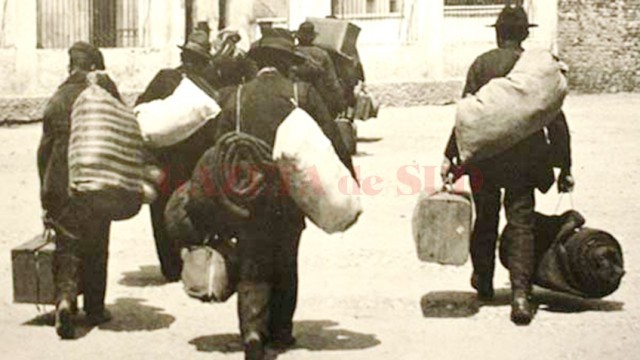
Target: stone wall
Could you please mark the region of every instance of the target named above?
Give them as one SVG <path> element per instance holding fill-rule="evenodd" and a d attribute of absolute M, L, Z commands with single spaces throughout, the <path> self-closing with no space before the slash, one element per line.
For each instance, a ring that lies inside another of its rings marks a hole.
<path fill-rule="evenodd" d="M 558 43 L 559 54 L 570 67 L 569 79 L 572 90 L 585 93 L 608 92 L 627 92 L 640 91 L 640 0 L 559 0 Z"/>

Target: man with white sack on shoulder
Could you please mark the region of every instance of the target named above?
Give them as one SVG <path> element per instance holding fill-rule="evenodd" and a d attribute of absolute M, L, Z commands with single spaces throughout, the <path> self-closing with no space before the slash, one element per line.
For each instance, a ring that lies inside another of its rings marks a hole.
<path fill-rule="evenodd" d="M 151 154 L 162 168 L 163 176 L 160 182 L 157 200 L 151 204 L 151 216 L 154 236 L 162 273 L 168 281 L 176 281 L 180 279 L 182 265 L 178 248 L 165 233 L 164 210 L 171 195 L 176 189 L 190 178 L 195 165 L 202 153 L 212 146 L 215 127 L 215 121 L 209 119 L 194 132 L 190 131 L 187 137 L 171 144 L 147 144 Z M 160 100 L 168 101 L 175 92 L 185 85 L 185 80 L 189 80 L 191 88 L 197 90 L 200 97 L 207 96 L 217 101 L 217 92 L 208 80 L 212 55 L 208 36 L 204 31 L 196 30 L 188 38 L 186 44 L 180 46 L 182 65 L 174 69 L 163 69 L 155 76 L 136 102 L 136 110 L 143 134 L 147 126 L 157 130 L 172 125 L 163 123 L 163 111 L 155 111 L 161 113 L 143 122 L 141 118 L 140 109 L 146 106 L 151 110 L 148 105 L 153 103 L 162 105 Z M 187 104 L 164 111 L 165 116 L 190 110 L 183 107 Z M 170 132 L 162 139 L 166 142 L 169 136 L 177 135 L 177 131 Z"/>
<path fill-rule="evenodd" d="M 519 325 L 528 325 L 534 316 L 530 300 L 534 267 L 534 227 L 535 189 L 546 193 L 555 181 L 553 167 L 559 167 L 558 190 L 562 192 L 572 191 L 574 183 L 571 173 L 570 139 L 566 120 L 560 108 L 566 92 L 566 81 L 560 71 L 560 64 L 547 52 L 524 51 L 521 44 L 529 36 L 529 28 L 537 25 L 529 23 L 526 12 L 519 6 L 506 6 L 501 12 L 495 25 L 498 47 L 479 56 L 469 69 L 462 100 L 458 104 L 455 129 L 446 148 L 442 171 L 443 181 L 451 181 L 464 174 L 469 174 L 476 212 L 476 218 L 470 246 L 473 269 L 471 283 L 481 299 L 490 299 L 494 297 L 493 279 L 500 207 L 504 204 L 507 221 L 506 232 L 510 233 L 511 244 L 508 258 L 512 291 L 511 321 Z M 536 63 L 550 64 L 553 73 L 537 73 Z M 558 80 L 551 86 L 544 87 L 548 79 Z M 475 131 L 466 125 L 477 121 Z M 500 193 L 504 188 L 504 200 Z M 536 56 L 546 61 L 537 61 Z"/>
<path fill-rule="evenodd" d="M 305 215 L 290 195 L 284 191 L 257 199 L 244 218 L 233 218 L 234 214 L 222 205 L 216 208 L 214 216 L 228 217 L 223 226 L 231 227 L 232 235 L 237 238 L 240 267 L 237 287 L 239 323 L 246 359 L 264 359 L 266 345 L 282 350 L 296 343 L 293 334 L 293 317 L 297 300 L 297 261 L 299 240 L 305 225 Z M 314 88 L 307 85 L 296 87 L 287 76 L 292 65 L 301 63 L 304 59 L 295 52 L 294 39 L 287 29 L 272 29 L 252 45 L 248 56 L 256 62 L 259 70 L 256 78 L 240 86 L 221 89 L 222 112 L 217 123 L 216 139 L 224 139 L 235 134 L 274 149 L 278 141 L 279 129 L 292 113 L 298 113 L 303 110 L 312 117 L 313 125 L 319 134 L 327 143 L 338 165 L 343 168 L 347 176 L 354 176 L 355 172 L 349 155 L 343 143 L 336 125 L 320 96 Z M 212 214 L 206 213 L 196 217 L 192 208 L 189 215 L 196 226 L 211 219 Z M 247 164 L 234 164 L 221 165 L 241 168 Z M 275 163 L 275 157 L 270 152 L 268 162 Z M 298 134 L 298 137 L 306 139 L 307 134 Z M 286 179 L 279 180 L 286 185 Z"/>

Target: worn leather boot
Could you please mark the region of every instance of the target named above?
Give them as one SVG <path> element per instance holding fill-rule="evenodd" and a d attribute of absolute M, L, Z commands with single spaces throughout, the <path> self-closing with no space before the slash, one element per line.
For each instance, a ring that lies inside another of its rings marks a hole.
<path fill-rule="evenodd" d="M 478 298 L 481 300 L 490 300 L 494 298 L 494 290 L 492 280 L 492 275 L 482 274 L 474 272 L 471 278 L 471 285 L 477 292 Z"/>
<path fill-rule="evenodd" d="M 72 321 L 73 309 L 72 301 L 65 296 L 56 304 L 55 321 L 55 328 L 57 333 L 61 339 L 73 339 L 75 335 L 75 329 L 74 325 Z"/>
<path fill-rule="evenodd" d="M 269 308 L 269 304 L 271 289 L 269 284 L 243 281 L 239 283 L 237 288 L 238 294 L 238 312 L 241 334 L 244 346 L 245 356 L 245 360 L 262 360 L 264 357 L 264 349 L 265 341 L 268 337 Z"/>
<path fill-rule="evenodd" d="M 517 325 L 529 325 L 533 318 L 533 310 L 530 301 L 530 295 L 528 291 L 522 290 L 513 290 L 513 296 L 511 306 L 511 321 Z"/>
<path fill-rule="evenodd" d="M 112 315 L 111 314 L 108 310 L 104 309 L 100 311 L 87 313 L 86 319 L 88 324 L 91 326 L 97 326 L 104 323 L 108 322 L 112 319 Z"/>
<path fill-rule="evenodd" d="M 264 344 L 259 334 L 255 332 L 250 332 L 244 339 L 244 346 L 245 360 L 263 360 L 265 355 Z"/>

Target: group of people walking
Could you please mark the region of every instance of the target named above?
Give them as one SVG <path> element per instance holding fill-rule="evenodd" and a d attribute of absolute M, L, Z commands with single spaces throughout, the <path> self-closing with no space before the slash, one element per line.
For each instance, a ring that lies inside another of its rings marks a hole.
<path fill-rule="evenodd" d="M 313 117 L 332 144 L 337 155 L 355 178 L 352 161 L 334 120 L 350 106 L 348 93 L 353 93 L 352 79 L 339 79 L 331 55 L 312 43 L 316 35 L 313 24 L 304 22 L 297 33 L 298 47 L 291 32 L 284 29 L 267 29 L 246 54 L 233 48 L 238 34 L 222 31 L 215 42 L 213 55 L 207 31 L 199 30 L 192 33 L 181 50 L 182 66 L 160 71 L 135 103 L 141 104 L 170 96 L 185 75 L 221 106 L 222 112 L 185 141 L 169 147 L 149 150 L 149 159 L 162 168 L 164 173 L 156 199 L 151 205 L 151 220 L 163 276 L 169 281 L 179 281 L 182 265 L 177 244 L 167 237 L 164 213 L 171 194 L 190 178 L 201 155 L 225 134 L 239 129 L 273 147 L 278 126 L 294 107 L 300 107 Z M 491 298 L 500 205 L 504 203 L 512 245 L 508 255 L 513 293 L 511 319 L 518 324 L 528 324 L 533 316 L 530 304 L 533 246 L 534 189 L 547 191 L 554 181 L 553 165 L 562 169 L 558 184 L 560 191 L 570 191 L 574 185 L 570 170 L 569 134 L 564 116 L 560 115 L 547 132 L 539 131 L 506 152 L 477 164 L 473 173 L 458 165 L 455 135 L 450 138 L 442 171 L 443 178 L 458 177 L 468 172 L 471 176 L 477 215 L 471 243 L 473 267 L 472 284 L 481 298 Z M 106 69 L 101 51 L 89 44 L 79 41 L 69 49 L 69 76 L 52 97 L 44 114 L 43 135 L 38 153 L 42 206 L 45 211 L 45 224 L 57 230 L 54 275 L 56 291 L 56 329 L 61 338 L 73 338 L 73 317 L 78 310 L 76 301 L 80 288 L 84 294 L 84 308 L 89 322 L 94 325 L 109 321 L 110 315 L 104 305 L 110 219 L 87 213 L 85 205 L 74 200 L 67 191 L 67 152 L 70 133 L 71 111 L 74 101 L 86 86 L 88 72 Z M 259 203 L 252 219 L 227 225 L 238 240 L 239 276 L 237 287 L 240 330 L 247 359 L 263 359 L 266 345 L 284 349 L 294 344 L 292 321 L 297 299 L 297 255 L 305 215 L 289 197 L 281 197 L 274 203 Z M 531 25 L 521 7 L 503 9 L 495 26 L 499 47 L 478 57 L 469 70 L 463 95 L 474 93 L 493 78 L 505 76 L 517 61 Z M 115 84 L 107 79 L 98 84 L 120 99 Z M 193 218 L 194 226 L 205 220 Z M 501 201 L 501 189 L 506 193 Z"/>

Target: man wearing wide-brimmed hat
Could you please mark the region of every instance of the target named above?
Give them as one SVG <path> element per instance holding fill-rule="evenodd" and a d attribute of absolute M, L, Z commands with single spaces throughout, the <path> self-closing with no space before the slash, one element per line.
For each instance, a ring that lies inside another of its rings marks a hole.
<path fill-rule="evenodd" d="M 314 41 L 318 34 L 315 30 L 314 24 L 306 20 L 300 25 L 296 35 L 298 42 L 297 50 L 306 56 L 306 61 L 302 64 L 296 67 L 295 73 L 301 80 L 309 82 L 314 85 L 324 100 L 332 115 L 334 117 L 345 110 L 346 105 L 339 80 L 337 76 L 334 63 L 327 51 L 313 44 Z"/>
<path fill-rule="evenodd" d="M 182 263 L 177 245 L 171 242 L 166 233 L 164 217 L 164 211 L 171 194 L 183 183 L 189 179 L 199 157 L 212 145 L 214 122 L 210 121 L 189 138 L 177 144 L 168 147 L 149 150 L 163 171 L 164 176 L 159 188 L 157 199 L 150 205 L 153 230 L 157 251 L 161 266 L 162 273 L 168 281 L 179 281 L 181 272 Z M 161 70 L 153 79 L 145 90 L 137 99 L 136 105 L 166 98 L 172 94 L 185 76 L 205 92 L 215 99 L 218 95 L 216 91 L 208 79 L 208 72 L 212 70 L 210 64 L 212 57 L 208 35 L 203 30 L 197 30 L 190 34 L 185 44 L 177 46 L 182 50 L 181 55 L 182 64 L 178 68 Z"/>
<path fill-rule="evenodd" d="M 297 302 L 297 260 L 299 239 L 305 226 L 304 215 L 290 197 L 283 195 L 264 199 L 256 208 L 252 217 L 237 223 L 225 221 L 224 227 L 238 239 L 238 250 L 240 262 L 238 293 L 238 315 L 246 359 L 263 359 L 265 345 L 283 349 L 294 344 L 292 321 Z M 287 76 L 292 65 L 301 63 L 305 60 L 296 53 L 292 35 L 287 29 L 272 28 L 250 47 L 248 56 L 256 62 L 259 70 L 256 78 L 241 86 L 225 88 L 221 92 L 222 111 L 218 119 L 216 139 L 235 130 L 238 125 L 241 132 L 252 136 L 273 147 L 277 129 L 297 104 L 312 116 L 330 140 L 343 163 L 354 173 L 350 156 L 343 144 L 337 127 L 318 93 L 308 83 L 295 85 Z M 213 228 L 217 226 L 201 225 L 213 218 L 204 208 L 201 213 L 194 205 L 190 210 L 190 217 L 196 227 Z M 216 209 L 217 217 L 231 216 L 228 211 L 224 207 Z"/>
<path fill-rule="evenodd" d="M 99 214 L 93 214 L 87 219 L 88 207 L 76 199 L 70 197 L 68 187 L 69 172 L 67 159 L 70 136 L 70 126 L 73 104 L 81 93 L 88 86 L 87 75 L 90 71 L 106 69 L 103 56 L 99 49 L 86 42 L 78 41 L 69 48 L 69 77 L 59 87 L 46 106 L 43 116 L 43 132 L 38 151 L 38 166 L 41 188 L 41 204 L 45 214 L 44 219 L 45 227 L 53 228 L 56 234 L 54 238 L 56 245 L 53 260 L 53 268 L 56 308 L 55 325 L 58 335 L 64 339 L 74 338 L 74 322 L 72 318 L 77 312 L 77 299 L 81 283 L 84 296 L 84 307 L 88 324 L 95 325 L 109 321 L 111 317 L 104 304 L 107 280 L 107 264 L 110 221 Z M 99 77 L 98 84 L 118 99 L 120 98 L 116 85 L 105 75 Z"/>
<path fill-rule="evenodd" d="M 512 242 L 508 256 L 512 293 L 511 320 L 518 325 L 526 325 L 532 320 L 533 312 L 530 300 L 534 262 L 534 249 L 533 224 L 535 203 L 534 192 L 536 188 L 543 192 L 547 192 L 555 180 L 553 166 L 561 167 L 561 172 L 558 181 L 558 191 L 563 192 L 572 191 L 573 181 L 570 171 L 571 163 L 568 129 L 564 114 L 560 113 L 557 119 L 547 128 L 549 144 L 543 130 L 535 133 L 506 151 L 486 160 L 482 160 L 460 169 L 455 166 L 459 161 L 455 135 L 451 136 L 445 154 L 442 170 L 443 179 L 447 179 L 451 172 L 458 176 L 466 172 L 470 177 L 476 211 L 476 218 L 470 246 L 473 269 L 471 283 L 482 300 L 494 297 L 493 280 L 500 207 L 504 204 L 507 221 L 506 229 Z M 525 10 L 520 6 L 506 6 L 499 15 L 496 23 L 490 26 L 495 28 L 498 47 L 479 56 L 469 68 L 463 95 L 474 94 L 492 79 L 507 76 L 523 52 L 522 43 L 529 35 L 529 29 L 537 25 L 529 23 Z M 503 188 L 505 193 L 503 201 L 500 194 Z"/>

